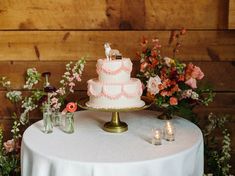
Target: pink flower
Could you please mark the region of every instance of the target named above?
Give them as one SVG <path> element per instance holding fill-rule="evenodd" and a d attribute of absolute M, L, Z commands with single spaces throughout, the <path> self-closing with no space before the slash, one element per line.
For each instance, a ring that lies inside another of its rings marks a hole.
<path fill-rule="evenodd" d="M 55 105 L 54 103 L 52 109 L 55 110 L 56 110 L 60 109 L 61 105 L 61 103 L 56 103 Z"/>
<path fill-rule="evenodd" d="M 68 80 L 70 82 L 72 82 L 74 78 L 75 77 L 69 77 Z"/>
<path fill-rule="evenodd" d="M 196 88 L 197 88 L 196 79 L 191 77 L 191 78 L 186 81 L 185 84 L 186 84 L 193 88 L 193 89 Z"/>
<path fill-rule="evenodd" d="M 77 75 L 76 78 L 76 79 L 79 83 L 81 80 L 80 75 Z"/>
<path fill-rule="evenodd" d="M 195 66 L 194 66 L 191 76 L 196 79 L 201 80 L 204 76 L 204 74 L 199 67 Z"/>
<path fill-rule="evenodd" d="M 65 91 L 64 88 L 59 88 L 56 92 L 61 95 L 65 95 Z"/>
<path fill-rule="evenodd" d="M 147 83 L 147 91 L 154 95 L 157 95 L 155 94 L 159 93 L 159 85 L 161 84 L 161 80 L 159 76 L 154 76 L 156 77 L 150 77 L 150 78 Z"/>
<path fill-rule="evenodd" d="M 74 87 L 75 85 L 75 83 L 74 82 L 70 82 L 69 85 L 70 87 Z"/>
<path fill-rule="evenodd" d="M 4 147 L 7 153 L 12 152 L 15 148 L 15 143 L 14 139 L 10 139 L 12 140 L 8 140 L 7 142 L 4 142 Z"/>
<path fill-rule="evenodd" d="M 69 84 L 70 88 L 69 87 L 70 92 L 74 93 L 72 92 L 74 92 L 73 88 L 75 85 L 75 83 L 74 82 L 70 82 Z"/>
<path fill-rule="evenodd" d="M 58 99 L 54 97 L 51 99 L 51 103 L 54 104 L 58 103 Z"/>
<path fill-rule="evenodd" d="M 177 105 L 178 103 L 178 101 L 176 97 L 171 97 L 170 100 L 170 105 Z"/>

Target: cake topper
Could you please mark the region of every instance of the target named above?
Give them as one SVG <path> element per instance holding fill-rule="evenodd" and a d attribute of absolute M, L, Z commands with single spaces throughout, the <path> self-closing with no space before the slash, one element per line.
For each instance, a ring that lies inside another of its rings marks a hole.
<path fill-rule="evenodd" d="M 109 43 L 105 43 L 104 45 L 106 58 L 108 60 L 112 60 L 113 56 L 116 56 L 114 57 L 116 60 L 117 56 L 122 56 L 120 55 L 122 54 L 118 51 L 120 50 L 115 49 L 111 49 L 110 44 Z M 117 57 L 119 58 L 121 57 Z"/>

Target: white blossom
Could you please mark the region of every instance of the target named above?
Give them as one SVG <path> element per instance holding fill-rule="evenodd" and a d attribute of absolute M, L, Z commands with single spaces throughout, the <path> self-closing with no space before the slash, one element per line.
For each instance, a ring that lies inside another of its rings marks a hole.
<path fill-rule="evenodd" d="M 7 92 L 6 96 L 9 100 L 13 102 L 17 102 L 21 100 L 22 98 L 22 92 L 20 91 L 9 91 L 11 92 Z"/>

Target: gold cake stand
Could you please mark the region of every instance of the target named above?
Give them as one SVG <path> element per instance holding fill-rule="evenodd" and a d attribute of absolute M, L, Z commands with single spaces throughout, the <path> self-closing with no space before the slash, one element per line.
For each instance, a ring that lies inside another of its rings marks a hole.
<path fill-rule="evenodd" d="M 119 112 L 123 112 L 136 111 L 142 110 L 147 108 L 151 106 L 153 102 L 147 97 L 144 97 L 144 96 L 140 98 L 145 102 L 145 105 L 141 107 L 125 108 L 118 109 L 98 108 L 88 107 L 86 104 L 86 103 L 89 99 L 88 98 L 82 99 L 78 101 L 78 106 L 81 108 L 88 110 L 96 111 L 101 112 L 112 112 L 112 114 L 111 121 L 105 123 L 103 127 L 103 131 L 104 130 L 108 132 L 115 133 L 119 133 L 124 132 L 128 130 L 128 124 L 120 120 L 120 117 Z"/>

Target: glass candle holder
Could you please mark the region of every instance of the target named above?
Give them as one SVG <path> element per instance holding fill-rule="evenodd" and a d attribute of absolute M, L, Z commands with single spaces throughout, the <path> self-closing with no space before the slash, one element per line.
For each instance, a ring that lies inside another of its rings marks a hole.
<path fill-rule="evenodd" d="M 164 127 L 164 136 L 165 140 L 170 141 L 174 141 L 175 139 L 175 130 L 173 125 L 171 121 L 167 120 Z"/>
<path fill-rule="evenodd" d="M 53 131 L 52 115 L 52 113 L 49 107 L 47 105 L 43 110 L 43 124 L 44 128 L 43 132 L 49 134 L 47 133 L 52 133 Z"/>
<path fill-rule="evenodd" d="M 64 132 L 69 133 L 74 133 L 74 113 L 66 113 L 65 115 L 64 130 L 63 128 Z"/>
<path fill-rule="evenodd" d="M 61 124 L 61 113 L 57 110 L 52 113 L 53 125 L 56 126 L 60 126 Z"/>
<path fill-rule="evenodd" d="M 159 129 L 154 129 L 152 130 L 153 134 L 152 139 L 152 144 L 155 145 L 161 145 L 162 143 L 161 139 L 162 141 L 162 131 Z"/>

